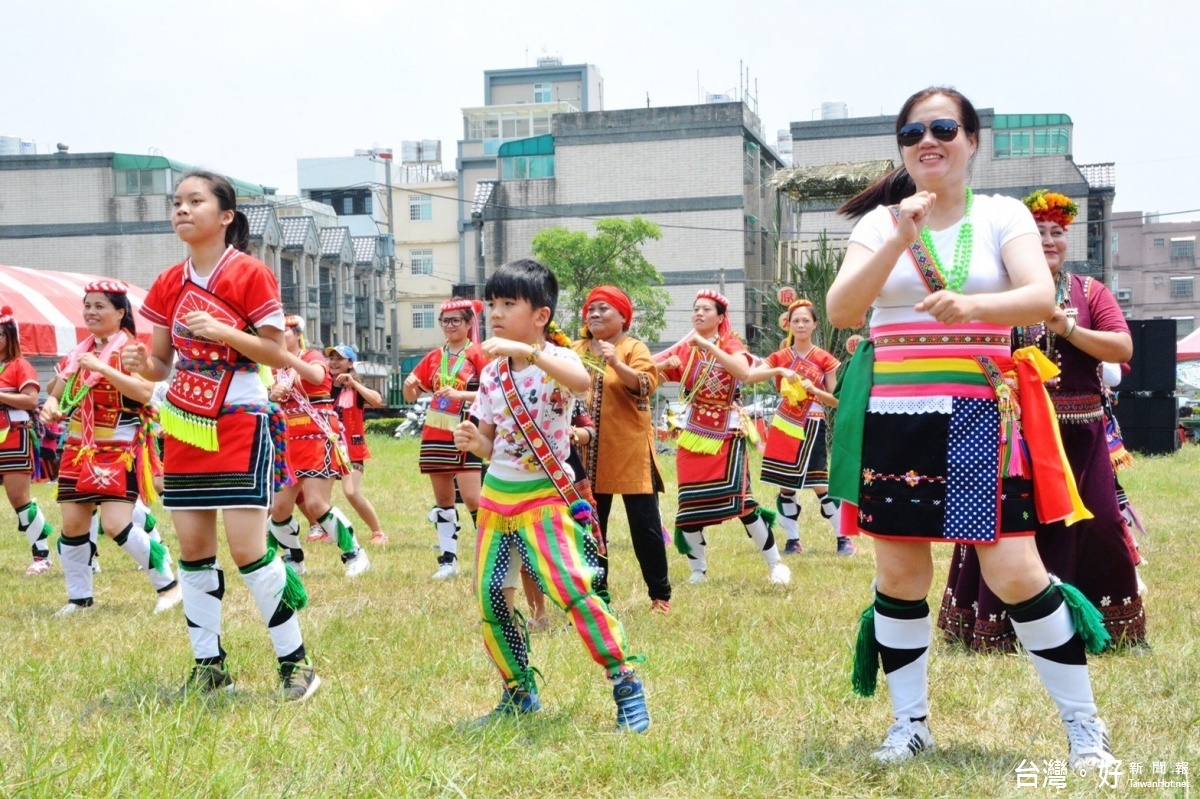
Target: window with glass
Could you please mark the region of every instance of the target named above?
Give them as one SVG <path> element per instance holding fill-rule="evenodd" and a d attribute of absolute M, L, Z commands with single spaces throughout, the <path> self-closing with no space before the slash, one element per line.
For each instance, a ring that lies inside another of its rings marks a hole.
<path fill-rule="evenodd" d="M 417 329 L 433 329 L 437 324 L 436 320 L 435 305 L 431 303 L 414 303 L 411 307 L 412 328 Z"/>
<path fill-rule="evenodd" d="M 1171 240 L 1170 254 L 1172 258 L 1192 259 L 1194 256 L 1195 243 L 1194 239 L 1189 239 L 1185 240 Z"/>
<path fill-rule="evenodd" d="M 1165 238 L 1153 238 L 1153 246 L 1160 247 L 1165 245 Z"/>
<path fill-rule="evenodd" d="M 1008 114 L 993 117 L 993 157 L 999 159 L 1070 154 L 1071 119 L 1066 114 Z"/>
<path fill-rule="evenodd" d="M 554 155 L 537 155 L 535 156 L 525 156 L 507 157 L 501 159 L 501 179 L 506 180 L 518 180 L 551 178 L 555 177 L 554 168 Z"/>
<path fill-rule="evenodd" d="M 410 250 L 410 262 L 411 274 L 416 275 L 433 275 L 433 249 L 421 249 L 419 250 Z"/>
<path fill-rule="evenodd" d="M 421 195 L 409 195 L 409 203 L 410 221 L 416 222 L 431 221 L 432 217 L 432 197 Z"/>
<path fill-rule="evenodd" d="M 1193 288 L 1194 280 L 1190 275 L 1185 277 L 1174 277 L 1170 278 L 1170 297 L 1189 297 L 1193 296 Z"/>
<path fill-rule="evenodd" d="M 1195 316 L 1189 316 L 1187 317 L 1175 317 L 1177 328 L 1177 339 L 1185 336 L 1193 332 L 1195 328 Z"/>
<path fill-rule="evenodd" d="M 116 179 L 115 191 L 118 196 L 163 195 L 168 194 L 168 169 L 144 169 L 142 170 L 114 170 Z"/>
<path fill-rule="evenodd" d="M 552 102 L 552 86 L 548 83 L 540 83 L 534 85 L 534 103 L 547 103 Z"/>

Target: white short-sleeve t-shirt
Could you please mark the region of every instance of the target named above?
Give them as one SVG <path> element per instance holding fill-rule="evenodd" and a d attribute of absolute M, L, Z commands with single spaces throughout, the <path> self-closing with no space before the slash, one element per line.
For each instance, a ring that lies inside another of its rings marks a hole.
<path fill-rule="evenodd" d="M 971 218 L 975 229 L 970 270 L 962 289 L 963 294 L 998 293 L 1012 288 L 1006 269 L 1000 259 L 1000 250 L 1007 243 L 1023 235 L 1038 235 L 1036 223 L 1026 206 L 1016 199 L 997 195 L 975 195 Z M 907 249 L 900 257 L 872 306 L 871 326 L 931 321 L 933 316 L 913 309 L 929 292 L 910 253 Z M 884 206 L 879 206 L 860 219 L 849 238 L 874 252 L 879 250 L 895 228 L 891 212 Z M 946 278 L 952 264 L 962 220 L 944 230 L 931 232 Z"/>

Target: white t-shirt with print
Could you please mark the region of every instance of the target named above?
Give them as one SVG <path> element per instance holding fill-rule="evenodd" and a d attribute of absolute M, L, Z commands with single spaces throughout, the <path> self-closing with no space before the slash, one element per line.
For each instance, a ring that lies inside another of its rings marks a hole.
<path fill-rule="evenodd" d="M 506 402 L 498 373 L 499 358 L 488 363 L 481 372 L 479 390 L 469 413 L 483 423 L 496 425 L 489 473 L 507 481 L 529 481 L 542 478 L 545 473 L 536 457 L 528 446 Z M 550 378 L 536 364 L 512 373 L 515 385 L 533 419 L 568 473 L 573 472 L 567 464 L 570 447 L 570 412 L 572 401 L 576 396 Z M 578 353 L 546 342 L 543 354 L 580 364 Z"/>

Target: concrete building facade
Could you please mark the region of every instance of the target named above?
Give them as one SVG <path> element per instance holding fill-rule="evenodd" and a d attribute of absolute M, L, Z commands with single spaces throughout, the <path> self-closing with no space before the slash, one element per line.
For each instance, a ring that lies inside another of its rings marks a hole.
<path fill-rule="evenodd" d="M 1200 221 L 1164 222 L 1153 212 L 1121 212 L 1113 215 L 1114 291 L 1126 317 L 1141 319 L 1175 319 L 1178 339 L 1194 331 L 1200 312 L 1200 294 L 1195 285 L 1197 281 L 1196 241 L 1200 233 Z"/>
<path fill-rule="evenodd" d="M 554 116 L 548 177 L 531 177 L 531 169 L 509 168 L 503 151 L 489 203 L 482 209 L 483 261 L 488 274 L 505 261 L 530 255 L 532 238 L 540 230 L 554 226 L 592 232 L 596 218 L 641 216 L 662 226 L 662 240 L 647 242 L 642 251 L 663 275 L 670 301 L 663 341 L 675 342 L 691 328 L 691 307 L 700 288 L 721 288 L 730 299 L 734 322 L 752 344 L 763 334 L 759 310 L 774 273 L 774 250 L 769 233 L 779 196 L 765 183 L 783 163 L 762 140 L 758 118 L 740 101 L 703 105 L 558 114 Z"/>

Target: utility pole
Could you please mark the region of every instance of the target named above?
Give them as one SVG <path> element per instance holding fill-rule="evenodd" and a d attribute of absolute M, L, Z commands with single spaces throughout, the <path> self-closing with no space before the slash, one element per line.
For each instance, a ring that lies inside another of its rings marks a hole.
<path fill-rule="evenodd" d="M 386 198 L 388 232 L 392 242 L 391 253 L 389 257 L 391 336 L 389 393 L 388 402 L 391 405 L 399 404 L 399 388 L 400 376 L 397 295 L 397 282 L 395 248 L 395 233 L 392 176 L 392 158 L 384 158 L 385 164 Z"/>

